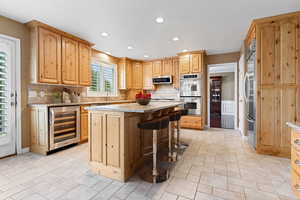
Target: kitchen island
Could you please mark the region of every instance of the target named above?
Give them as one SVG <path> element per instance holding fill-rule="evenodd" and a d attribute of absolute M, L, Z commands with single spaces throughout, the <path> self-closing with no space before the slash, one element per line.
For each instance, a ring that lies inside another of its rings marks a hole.
<path fill-rule="evenodd" d="M 152 152 L 152 133 L 147 130 L 138 129 L 138 123 L 162 116 L 167 115 L 175 109 L 175 107 L 182 105 L 182 102 L 150 102 L 148 106 L 143 106 L 136 103 L 120 104 L 100 106 L 93 106 L 86 108 L 89 112 L 89 158 L 91 167 L 94 172 L 103 176 L 121 181 L 125 181 L 132 176 L 143 163 L 145 154 Z M 159 130 L 158 147 L 167 145 L 169 140 L 168 133 L 169 129 Z"/>

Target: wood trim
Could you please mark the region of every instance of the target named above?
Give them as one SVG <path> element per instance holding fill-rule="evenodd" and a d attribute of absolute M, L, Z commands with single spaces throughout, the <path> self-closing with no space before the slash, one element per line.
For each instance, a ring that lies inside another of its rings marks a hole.
<path fill-rule="evenodd" d="M 296 11 L 296 12 L 287 13 L 273 16 L 267 17 L 262 18 L 254 19 L 252 23 L 254 24 L 258 24 L 270 22 L 284 19 L 292 17 L 300 16 L 300 11 Z"/>
<path fill-rule="evenodd" d="M 27 26 L 31 28 L 36 27 L 42 27 L 56 33 L 69 38 L 77 41 L 88 45 L 90 46 L 94 46 L 94 44 L 80 38 L 76 36 L 71 34 L 58 29 L 51 26 L 43 23 L 39 21 L 35 20 L 31 20 L 33 21 L 30 21 L 24 24 Z"/>
<path fill-rule="evenodd" d="M 178 56 L 182 56 L 190 54 L 204 54 L 204 57 L 206 55 L 206 51 L 204 50 L 196 50 L 198 51 L 193 51 L 183 52 L 177 53 Z"/>

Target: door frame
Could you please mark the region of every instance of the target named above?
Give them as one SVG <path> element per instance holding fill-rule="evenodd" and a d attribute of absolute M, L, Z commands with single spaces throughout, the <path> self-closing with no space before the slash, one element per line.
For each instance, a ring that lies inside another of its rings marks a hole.
<path fill-rule="evenodd" d="M 13 41 L 13 42 L 15 46 L 16 55 L 15 78 L 15 89 L 17 97 L 16 98 L 17 102 L 15 110 L 15 127 L 16 133 L 15 138 L 16 150 L 16 154 L 21 154 L 24 152 L 22 148 L 22 122 L 21 96 L 22 95 L 21 90 L 21 43 L 20 39 L 2 34 L 0 34 L 0 38 L 7 39 Z"/>
<path fill-rule="evenodd" d="M 207 103 L 207 124 L 209 128 L 210 126 L 210 77 L 210 70 L 208 70 L 212 67 L 216 67 L 218 71 L 215 73 L 230 72 L 234 72 L 234 79 L 235 77 L 234 84 L 234 105 L 235 109 L 234 120 L 234 129 L 238 129 L 238 123 L 237 123 L 239 119 L 238 112 L 238 105 L 239 105 L 237 101 L 238 95 L 238 77 L 237 79 L 238 71 L 238 64 L 237 62 L 233 62 L 231 63 L 212 64 L 211 64 L 207 66 Z"/>

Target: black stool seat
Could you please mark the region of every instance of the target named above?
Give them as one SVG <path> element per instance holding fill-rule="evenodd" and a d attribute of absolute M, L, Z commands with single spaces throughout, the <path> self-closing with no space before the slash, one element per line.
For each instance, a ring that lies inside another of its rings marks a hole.
<path fill-rule="evenodd" d="M 156 119 L 144 122 L 142 122 L 138 124 L 138 128 L 142 129 L 151 130 L 158 130 L 163 129 L 168 127 L 169 123 L 169 121 L 170 121 L 168 116 L 164 117 L 163 117 Z"/>
<path fill-rule="evenodd" d="M 182 109 L 181 112 L 181 116 L 189 115 L 188 114 L 188 109 Z"/>
<path fill-rule="evenodd" d="M 176 112 L 171 113 L 169 117 L 170 121 L 179 121 L 181 117 L 181 112 L 179 111 L 174 111 Z"/>

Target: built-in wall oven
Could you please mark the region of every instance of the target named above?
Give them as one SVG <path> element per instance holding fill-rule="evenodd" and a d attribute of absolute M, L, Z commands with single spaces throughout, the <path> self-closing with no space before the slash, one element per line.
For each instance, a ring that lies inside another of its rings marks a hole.
<path fill-rule="evenodd" d="M 80 142 L 80 107 L 78 106 L 68 106 L 64 107 L 50 107 L 49 110 L 49 120 L 50 138 L 49 142 L 50 146 L 49 149 L 52 150 L 71 144 L 78 143 Z"/>
<path fill-rule="evenodd" d="M 202 99 L 201 95 L 202 87 L 201 81 L 202 83 L 202 78 L 201 74 L 197 73 L 198 74 L 185 74 L 181 75 L 180 80 L 180 94 L 181 100 L 185 102 L 184 106 L 186 110 L 187 108 L 188 110 L 188 114 L 191 115 L 201 115 L 202 109 L 201 111 L 202 103 Z"/>

